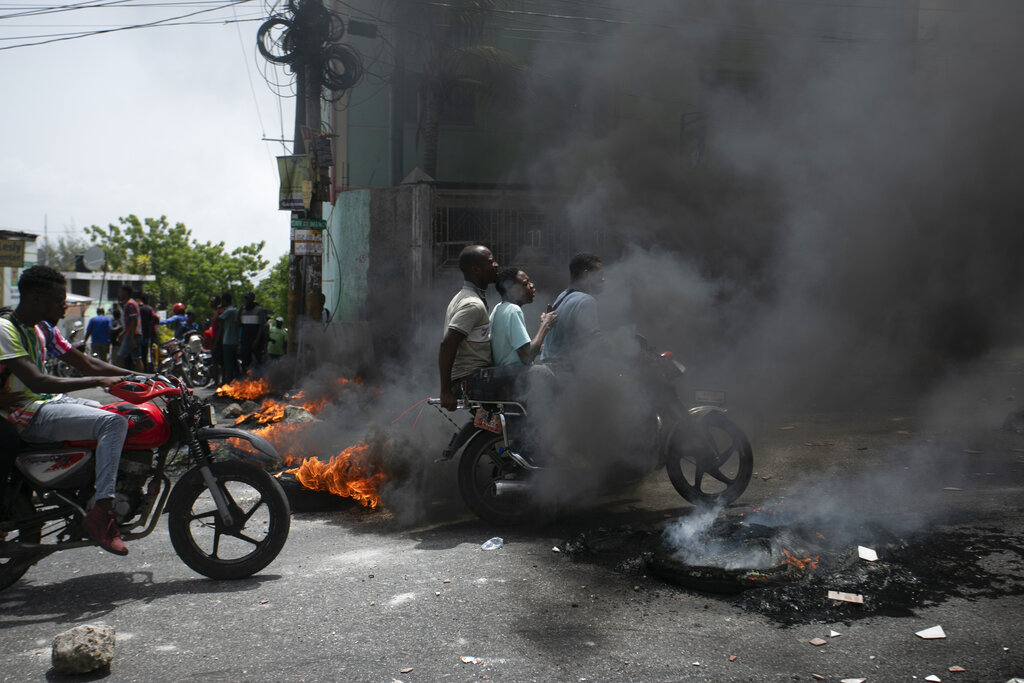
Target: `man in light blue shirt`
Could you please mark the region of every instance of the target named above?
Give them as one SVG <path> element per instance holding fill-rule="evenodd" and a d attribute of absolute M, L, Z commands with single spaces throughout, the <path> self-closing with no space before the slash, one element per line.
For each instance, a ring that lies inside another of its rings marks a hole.
<path fill-rule="evenodd" d="M 514 267 L 504 269 L 497 274 L 496 288 L 503 299 L 493 310 L 490 315 L 492 357 L 495 366 L 528 365 L 537 357 L 541 350 L 544 338 L 556 323 L 557 314 L 545 312 L 540 315 L 540 326 L 535 336 L 531 339 L 526 327 L 522 306 L 533 302 L 535 295 L 535 286 L 524 271 Z"/>
<path fill-rule="evenodd" d="M 582 253 L 574 256 L 570 263 L 571 285 L 558 296 L 551 306 L 551 310 L 557 312 L 560 322 L 549 335 L 538 362 L 558 366 L 570 366 L 580 356 L 582 349 L 600 337 L 600 331 L 596 301 L 592 294 L 597 292 L 604 280 L 601 259 L 594 254 Z"/>

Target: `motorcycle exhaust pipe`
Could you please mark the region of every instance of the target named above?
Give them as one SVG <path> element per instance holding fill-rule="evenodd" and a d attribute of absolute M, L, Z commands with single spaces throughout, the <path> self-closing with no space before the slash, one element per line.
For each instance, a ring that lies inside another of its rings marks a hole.
<path fill-rule="evenodd" d="M 527 494 L 532 488 L 527 482 L 514 480 L 499 480 L 494 482 L 494 496 L 521 496 Z"/>

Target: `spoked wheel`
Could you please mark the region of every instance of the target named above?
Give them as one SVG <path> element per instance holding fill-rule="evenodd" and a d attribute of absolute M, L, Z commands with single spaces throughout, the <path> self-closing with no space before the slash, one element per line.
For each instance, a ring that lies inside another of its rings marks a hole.
<path fill-rule="evenodd" d="M 725 505 L 734 501 L 744 492 L 752 476 L 753 458 L 751 446 L 743 431 L 722 412 L 714 410 L 698 415 L 687 416 L 676 428 L 669 443 L 666 467 L 673 486 L 686 500 L 695 505 Z"/>
<path fill-rule="evenodd" d="M 503 454 L 504 440 L 500 435 L 483 434 L 473 439 L 460 458 L 458 475 L 460 492 L 467 506 L 475 514 L 483 520 L 496 524 L 511 524 L 521 521 L 528 511 L 528 502 L 524 494 L 524 470 L 513 462 L 509 456 Z"/>
<path fill-rule="evenodd" d="M 0 591 L 17 582 L 35 562 L 44 557 L 45 553 L 37 555 L 23 555 L 16 557 L 6 557 L 0 556 Z M 0 531 L 0 545 L 13 542 L 30 543 L 39 543 L 41 538 L 41 524 L 25 526 L 5 532 Z M 34 510 L 29 495 L 22 495 L 12 502 L 9 508 L 0 509 L 0 515 L 5 523 L 9 519 L 24 518 L 32 514 Z"/>
<path fill-rule="evenodd" d="M 201 363 L 198 362 L 192 365 L 191 364 L 188 374 L 193 388 L 201 388 L 206 386 L 210 383 L 211 379 L 210 375 L 206 367 Z"/>
<path fill-rule="evenodd" d="M 211 465 L 212 472 L 231 512 L 232 522 L 226 525 L 218 513 L 216 504 L 204 481 L 199 468 L 194 468 L 183 475 L 172 491 L 168 505 L 168 523 L 171 542 L 177 553 L 188 566 L 199 573 L 214 579 L 235 579 L 247 577 L 263 569 L 273 561 L 284 546 L 290 528 L 290 509 L 285 493 L 277 481 L 264 471 L 241 462 L 218 462 Z"/>

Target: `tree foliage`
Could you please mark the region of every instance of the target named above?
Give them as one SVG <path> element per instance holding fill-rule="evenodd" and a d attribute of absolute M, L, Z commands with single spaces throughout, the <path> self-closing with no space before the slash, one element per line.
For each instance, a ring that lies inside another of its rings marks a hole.
<path fill-rule="evenodd" d="M 70 272 L 75 270 L 75 256 L 83 253 L 90 247 L 90 241 L 83 236 L 71 235 L 61 235 L 55 240 L 46 238 L 38 249 L 37 261 L 63 272 Z"/>
<path fill-rule="evenodd" d="M 156 303 L 167 306 L 179 301 L 201 313 L 208 310 L 209 295 L 230 291 L 241 300 L 241 292 L 253 290 L 253 279 L 270 264 L 262 256 L 264 242 L 252 243 L 227 251 L 224 243 L 200 242 L 193 238 L 190 230 L 182 222 L 171 226 L 166 217 L 140 219 L 134 215 L 118 218 L 119 224 L 109 224 L 106 228 L 94 225 L 84 229 L 94 243 L 100 244 L 106 251 L 108 267 L 111 271 L 155 276 Z M 153 288 L 147 285 L 147 291 L 153 294 Z"/>

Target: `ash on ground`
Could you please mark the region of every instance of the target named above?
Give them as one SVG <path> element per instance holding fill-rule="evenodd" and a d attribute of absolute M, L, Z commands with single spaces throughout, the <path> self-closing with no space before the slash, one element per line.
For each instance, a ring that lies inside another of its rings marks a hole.
<path fill-rule="evenodd" d="M 578 534 L 564 543 L 566 552 L 573 560 L 595 563 L 626 574 L 653 574 L 685 590 L 718 597 L 750 612 L 759 613 L 783 625 L 842 622 L 874 616 L 912 616 L 917 609 L 940 604 L 953 597 L 971 599 L 1024 594 L 1024 542 L 996 527 L 936 527 L 927 532 L 901 538 L 876 524 L 863 527 L 860 544 L 875 549 L 879 558 L 873 562 L 860 559 L 856 545 L 830 543 L 827 530 L 808 531 L 796 525 L 775 530 L 767 536 L 780 534 L 805 540 L 804 547 L 817 558 L 816 568 L 775 572 L 765 581 L 744 581 L 739 569 L 708 572 L 707 567 L 664 564 L 663 529 L 655 526 L 600 528 Z M 837 601 L 828 598 L 829 591 L 862 595 L 864 604 Z M 739 520 L 729 519 L 715 525 L 716 530 L 744 528 Z"/>

